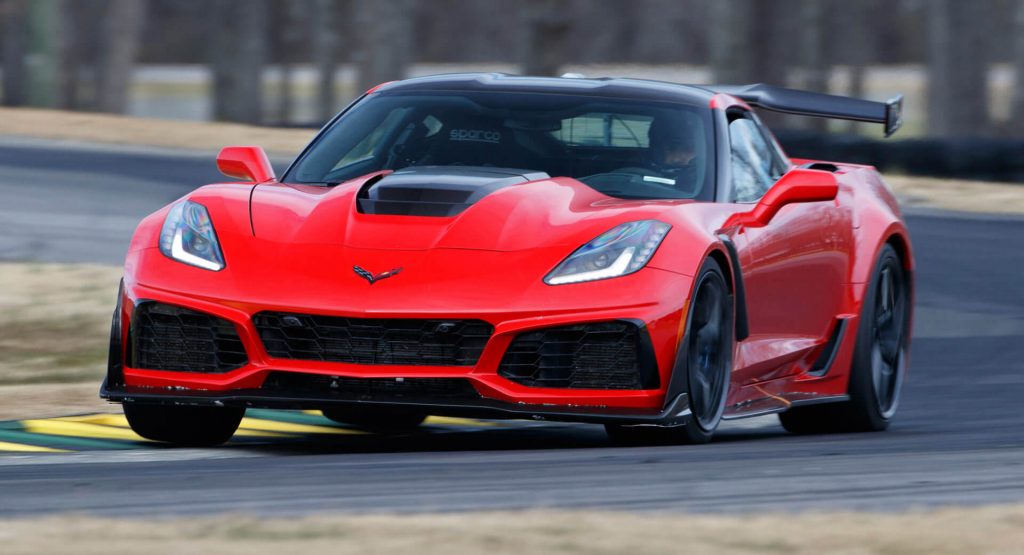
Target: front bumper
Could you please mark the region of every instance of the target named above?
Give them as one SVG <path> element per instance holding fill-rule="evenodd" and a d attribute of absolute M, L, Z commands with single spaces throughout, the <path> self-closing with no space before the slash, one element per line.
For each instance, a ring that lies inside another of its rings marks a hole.
<path fill-rule="evenodd" d="M 542 287 L 530 302 L 504 303 L 499 291 L 490 302 L 478 297 L 464 309 L 453 308 L 438 310 L 435 296 L 424 306 L 416 296 L 407 296 L 404 309 L 389 307 L 381 310 L 321 307 L 283 293 L 275 299 L 245 300 L 246 292 L 222 291 L 216 299 L 203 290 L 189 294 L 167 288 L 140 284 L 136 275 L 128 274 L 121 294 L 112 337 L 111 368 L 102 396 L 116 402 L 175 402 L 285 408 L 315 409 L 330 405 L 372 402 L 424 406 L 432 414 L 541 418 L 580 421 L 631 421 L 639 423 L 677 418 L 685 409 L 685 399 L 665 399 L 680 334 L 684 303 L 692 278 L 652 268 L 631 276 L 575 286 Z M 253 322 L 253 315 L 267 310 L 355 317 L 396 318 L 476 318 L 490 323 L 495 329 L 475 365 L 467 366 L 375 365 L 276 358 L 269 355 Z M 530 331 L 581 323 L 605 322 L 624 319 L 640 324 L 649 340 L 657 387 L 648 389 L 563 389 L 520 385 L 497 373 L 503 356 L 516 335 Z M 136 368 L 123 364 L 134 307 L 145 300 L 174 305 L 213 315 L 233 323 L 249 358 L 246 365 L 223 373 L 177 372 Z M 454 401 L 450 399 L 406 399 L 387 401 L 347 400 L 307 394 L 269 393 L 261 387 L 269 375 L 276 372 L 373 379 L 454 378 L 470 382 L 480 399 Z M 169 262 L 176 273 L 182 271 L 201 272 L 195 275 L 207 279 L 211 273 Z M 609 302 L 628 298 L 630 303 Z M 174 283 L 190 283 L 176 278 Z"/>

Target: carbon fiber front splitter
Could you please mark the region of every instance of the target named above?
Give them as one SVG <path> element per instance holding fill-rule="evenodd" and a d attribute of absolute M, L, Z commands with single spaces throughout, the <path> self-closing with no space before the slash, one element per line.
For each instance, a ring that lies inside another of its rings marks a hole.
<path fill-rule="evenodd" d="M 360 406 L 417 408 L 430 415 L 494 419 L 525 419 L 547 421 L 663 426 L 680 426 L 688 423 L 691 415 L 687 394 L 679 394 L 661 411 L 647 411 L 596 406 L 562 405 L 513 404 L 483 398 L 466 401 L 447 399 L 407 398 L 383 401 L 369 400 L 335 399 L 297 394 L 270 393 L 257 389 L 228 391 L 206 391 L 160 390 L 154 388 L 110 387 L 105 379 L 100 389 L 100 397 L 112 402 L 125 403 L 165 404 L 303 410 L 316 410 L 334 406 Z"/>

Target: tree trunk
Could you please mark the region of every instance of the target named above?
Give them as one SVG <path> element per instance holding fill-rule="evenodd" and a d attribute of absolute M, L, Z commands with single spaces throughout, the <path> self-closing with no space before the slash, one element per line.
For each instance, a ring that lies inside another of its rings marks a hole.
<path fill-rule="evenodd" d="M 988 65 L 986 37 L 986 18 L 991 15 L 985 10 L 979 10 L 974 3 L 957 0 L 934 0 L 928 4 L 928 66 L 929 72 L 928 95 L 928 131 L 931 136 L 941 137 L 956 136 L 982 136 L 988 128 L 987 99 L 987 81 Z"/>
<path fill-rule="evenodd" d="M 799 20 L 800 26 L 800 51 L 801 79 L 800 88 L 811 91 L 828 93 L 828 65 L 826 59 L 825 27 L 826 23 L 826 7 L 823 0 L 801 0 Z M 827 129 L 827 120 L 823 118 L 802 118 L 802 128 L 824 133 Z"/>
<path fill-rule="evenodd" d="M 317 117 L 320 122 L 326 122 L 338 111 L 335 89 L 335 75 L 337 67 L 336 54 L 337 50 L 338 22 L 337 4 L 332 0 L 310 0 L 308 10 L 311 17 L 308 28 L 312 30 L 312 55 L 314 64 L 317 70 L 318 79 L 317 86 Z"/>
<path fill-rule="evenodd" d="M 27 65 L 28 85 L 27 102 L 35 107 L 56 107 L 59 87 L 61 25 L 60 0 L 32 0 L 28 6 L 28 32 L 29 36 Z"/>
<path fill-rule="evenodd" d="M 260 124 L 262 120 L 262 74 L 266 51 L 267 13 L 268 5 L 267 0 L 217 0 L 213 5 L 213 50 L 211 58 L 213 71 L 214 99 L 214 119 L 251 124 Z"/>
<path fill-rule="evenodd" d="M 278 55 L 279 78 L 278 83 L 277 110 L 277 121 L 281 124 L 288 124 L 291 120 L 294 104 L 294 98 L 292 93 L 293 69 L 295 54 L 301 40 L 305 23 L 303 16 L 307 7 L 302 2 L 284 2 L 281 15 L 282 20 L 279 26 L 280 32 L 280 51 Z"/>
<path fill-rule="evenodd" d="M 560 69 L 565 63 L 565 44 L 569 29 L 568 3 L 563 0 L 526 0 L 522 8 L 520 28 L 521 32 L 519 41 L 521 72 L 526 75 L 554 76 L 560 74 Z M 636 9 L 635 6 L 626 6 L 625 9 Z"/>
<path fill-rule="evenodd" d="M 750 82 L 752 72 L 751 53 L 751 41 L 753 34 L 751 16 L 752 0 L 711 0 L 709 11 L 708 40 L 713 79 L 716 84 L 745 84 Z"/>
<path fill-rule="evenodd" d="M 2 12 L 4 29 L 3 38 L 3 104 L 7 106 L 19 106 L 26 104 L 26 68 L 25 59 L 28 48 L 28 20 L 27 16 L 28 0 L 4 0 L 0 5 Z"/>
<path fill-rule="evenodd" d="M 875 9 L 875 2 L 852 2 L 841 7 L 846 20 L 847 38 L 842 44 L 843 49 L 837 52 L 837 58 L 841 58 L 841 63 L 847 64 L 849 73 L 849 82 L 846 94 L 855 98 L 864 98 L 866 91 L 866 67 L 874 58 L 874 47 L 873 36 L 871 32 L 869 13 Z M 845 123 L 845 132 L 852 134 L 858 133 L 863 126 L 857 122 L 851 121 Z"/>
<path fill-rule="evenodd" d="M 1019 137 L 1024 136 L 1024 0 L 1017 0 L 1015 5 L 1014 26 L 1013 62 L 1015 74 L 1015 83 L 1013 90 L 1010 130 L 1014 135 Z"/>
<path fill-rule="evenodd" d="M 413 4 L 412 0 L 358 0 L 356 4 L 356 17 L 359 40 L 358 46 L 359 92 L 364 91 L 384 82 L 405 78 L 408 65 L 412 62 Z"/>
<path fill-rule="evenodd" d="M 780 10 L 780 2 L 776 0 L 753 0 L 748 3 L 745 31 L 746 35 L 745 51 L 741 54 L 748 58 L 747 64 L 748 72 L 746 82 L 763 83 L 779 86 L 787 86 L 787 60 L 792 60 L 793 56 L 790 47 L 791 41 L 787 41 L 789 31 L 786 27 L 790 16 Z M 769 114 L 766 121 L 770 123 L 776 114 Z M 722 28 L 708 32 L 723 32 Z"/>
<path fill-rule="evenodd" d="M 127 111 L 132 75 L 139 49 L 143 22 L 145 17 L 146 3 L 142 0 L 107 0 L 103 24 L 102 41 L 97 61 L 97 109 L 102 112 L 123 113 Z"/>

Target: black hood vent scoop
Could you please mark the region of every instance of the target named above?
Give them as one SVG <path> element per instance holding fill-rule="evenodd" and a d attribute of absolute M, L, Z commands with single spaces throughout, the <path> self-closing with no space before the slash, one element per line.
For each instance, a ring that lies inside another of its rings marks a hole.
<path fill-rule="evenodd" d="M 358 211 L 367 214 L 448 217 L 456 215 L 486 196 L 502 188 L 535 180 L 548 179 L 549 175 L 543 172 L 505 168 L 464 166 L 422 166 L 403 169 L 366 183 L 357 194 Z"/>

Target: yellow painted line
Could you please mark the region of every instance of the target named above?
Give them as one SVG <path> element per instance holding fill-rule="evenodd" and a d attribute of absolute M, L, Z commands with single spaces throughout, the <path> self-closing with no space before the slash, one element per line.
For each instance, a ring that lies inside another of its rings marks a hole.
<path fill-rule="evenodd" d="M 31 433 L 76 437 L 138 441 L 143 439 L 128 428 L 100 425 L 88 423 L 55 419 L 40 419 L 36 420 L 22 420 L 21 423 L 25 431 Z"/>
<path fill-rule="evenodd" d="M 126 440 L 136 441 L 145 440 L 132 431 L 123 415 L 111 414 L 97 414 L 84 416 L 50 419 L 28 420 L 21 421 L 22 425 L 26 432 L 74 437 Z M 283 437 L 285 435 L 268 431 L 252 430 L 240 430 L 235 435 L 242 437 Z"/>
<path fill-rule="evenodd" d="M 131 429 L 126 418 L 123 414 L 115 414 L 95 414 L 58 418 L 53 420 L 84 423 L 118 428 Z M 274 433 L 268 428 L 248 427 L 251 429 L 240 429 L 234 434 L 243 437 L 284 437 L 280 434 Z M 251 419 L 243 419 L 243 426 L 245 421 Z M 141 439 L 137 435 L 135 439 Z"/>
<path fill-rule="evenodd" d="M 444 425 L 467 426 L 488 427 L 497 425 L 494 423 L 474 419 L 453 417 L 429 416 L 425 422 L 426 425 Z"/>
<path fill-rule="evenodd" d="M 425 422 L 426 425 L 447 425 L 470 426 L 488 427 L 498 425 L 492 422 L 487 422 L 474 419 L 437 416 L 429 416 Z M 302 412 L 306 414 L 318 416 L 322 415 L 321 411 L 317 410 L 307 410 Z"/>
<path fill-rule="evenodd" d="M 53 453 L 64 452 L 68 452 L 67 450 L 31 445 L 0 441 L 0 451 L 15 452 L 49 452 Z"/>
<path fill-rule="evenodd" d="M 101 414 L 94 414 L 63 417 L 51 419 L 55 420 L 71 422 L 79 422 L 99 425 L 121 427 L 129 427 L 126 417 L 122 414 Z"/>
<path fill-rule="evenodd" d="M 363 431 L 341 428 L 284 422 L 246 417 L 241 421 L 240 430 L 256 430 L 263 431 L 280 432 L 292 434 L 363 434 Z"/>

